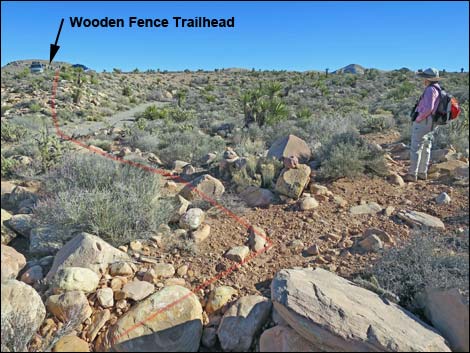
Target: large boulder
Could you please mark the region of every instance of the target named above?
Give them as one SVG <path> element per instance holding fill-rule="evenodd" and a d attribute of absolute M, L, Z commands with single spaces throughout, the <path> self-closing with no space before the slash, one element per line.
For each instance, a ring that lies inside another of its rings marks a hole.
<path fill-rule="evenodd" d="M 16 279 L 20 271 L 25 267 L 26 263 L 26 258 L 22 254 L 18 252 L 13 248 L 7 245 L 1 244 L 1 282 L 11 279 Z"/>
<path fill-rule="evenodd" d="M 260 338 L 260 352 L 315 352 L 319 351 L 315 345 L 298 334 L 295 330 L 288 326 L 278 325 L 263 332 Z"/>
<path fill-rule="evenodd" d="M 50 296 L 47 300 L 46 303 L 47 310 L 59 320 L 70 325 L 70 326 L 74 328 L 90 317 L 92 313 L 92 310 L 85 295 L 82 291 L 70 291 L 62 294 Z"/>
<path fill-rule="evenodd" d="M 66 291 L 73 291 L 78 290 L 87 293 L 93 292 L 98 286 L 100 278 L 95 272 L 88 268 L 78 267 L 66 267 L 58 270 L 52 280 L 52 286 L 55 290 L 59 292 Z"/>
<path fill-rule="evenodd" d="M 7 204 L 9 208 L 16 213 L 30 213 L 35 204 L 37 200 L 37 196 L 36 194 L 37 188 L 31 187 L 15 186 L 9 195 Z"/>
<path fill-rule="evenodd" d="M 398 218 L 404 221 L 405 223 L 414 228 L 427 228 L 440 229 L 445 230 L 445 225 L 439 218 L 422 212 L 405 210 L 402 210 L 397 213 Z"/>
<path fill-rule="evenodd" d="M 451 149 L 442 149 L 432 150 L 431 153 L 431 161 L 434 163 L 441 163 L 452 160 L 457 159 L 457 153 L 454 149 L 450 148 Z"/>
<path fill-rule="evenodd" d="M 268 157 L 272 157 L 282 161 L 286 158 L 291 157 L 296 157 L 300 163 L 307 163 L 311 158 L 311 152 L 310 148 L 307 143 L 303 140 L 294 135 L 290 134 L 279 139 L 274 142 L 268 151 Z"/>
<path fill-rule="evenodd" d="M 7 226 L 8 222 L 12 217 L 12 215 L 7 211 L 2 208 L 1 211 L 1 244 L 7 244 L 16 237 L 16 233 L 11 229 Z"/>
<path fill-rule="evenodd" d="M 456 174 L 456 170 L 459 170 L 459 168 L 467 168 L 468 170 L 468 163 L 458 160 L 450 160 L 445 162 L 431 165 L 429 169 L 429 173 L 431 174 L 437 172 L 441 174 L 443 174 L 453 176 Z"/>
<path fill-rule="evenodd" d="M 33 220 L 33 216 L 29 214 L 16 214 L 18 215 L 13 215 L 6 223 L 7 226 L 12 229 L 17 233 L 24 237 L 29 238 L 30 237 L 30 233 L 34 226 Z"/>
<path fill-rule="evenodd" d="M 179 351 L 194 352 L 198 351 L 202 333 L 202 307 L 197 297 L 188 289 L 178 286 L 168 286 L 133 307 L 103 334 L 99 351 L 126 351 L 137 352 L 141 351 L 164 352 L 175 352 Z"/>
<path fill-rule="evenodd" d="M 458 289 L 445 290 L 435 289 L 427 289 L 425 293 L 425 315 L 432 324 L 447 340 L 453 351 L 464 352 L 468 352 L 470 348 L 469 343 L 469 306 L 467 301 Z"/>
<path fill-rule="evenodd" d="M 301 195 L 306 186 L 310 180 L 310 174 L 311 170 L 310 167 L 304 164 L 300 164 L 296 169 L 284 169 L 277 180 L 275 188 L 276 191 L 281 194 L 294 199 L 298 199 Z"/>
<path fill-rule="evenodd" d="M 241 197 L 246 203 L 250 207 L 265 207 L 270 205 L 273 201 L 274 195 L 269 189 L 265 189 L 254 186 L 248 186 L 240 195 Z"/>
<path fill-rule="evenodd" d="M 1 181 L 1 203 L 2 207 L 9 208 L 9 199 L 10 195 L 16 186 L 16 185 L 8 181 Z"/>
<path fill-rule="evenodd" d="M 254 336 L 259 332 L 270 316 L 272 305 L 268 298 L 258 296 L 247 296 L 241 298 L 230 307 L 224 315 L 217 332 L 221 346 L 224 351 L 233 351 L 240 352 L 249 350 L 252 344 Z"/>
<path fill-rule="evenodd" d="M 38 293 L 31 287 L 21 282 L 14 280 L 11 280 L 1 283 L 1 352 L 10 351 L 15 352 L 26 351 L 26 346 L 37 330 L 45 318 L 46 312 L 44 305 Z"/>
<path fill-rule="evenodd" d="M 100 238 L 96 236 L 86 233 L 80 233 L 63 246 L 60 251 L 56 254 L 52 267 L 46 277 L 48 281 L 52 279 L 59 269 L 67 267 L 81 267 L 88 268 L 99 274 L 107 268 L 109 264 L 120 261 L 130 261 L 129 255 L 113 247 Z"/>
<path fill-rule="evenodd" d="M 442 351 L 446 352 L 450 351 L 442 337 L 412 314 L 395 304 L 385 300 L 378 295 L 363 288 L 357 286 L 351 282 L 323 269 L 319 268 L 315 270 L 303 269 L 295 269 L 283 270 L 277 273 L 271 285 L 271 293 L 274 306 L 283 319 L 299 334 L 323 351 Z"/>
<path fill-rule="evenodd" d="M 63 246 L 67 241 L 71 239 L 72 235 L 69 231 L 63 230 L 51 225 L 46 225 L 35 228 L 30 231 L 30 241 L 29 252 L 34 255 L 39 256 L 43 256 L 52 255 L 58 252 Z"/>
<path fill-rule="evenodd" d="M 186 199 L 190 201 L 195 200 L 203 200 L 207 201 L 219 199 L 225 191 L 224 185 L 217 179 L 208 174 L 206 174 L 197 178 L 191 183 L 188 184 L 181 190 L 180 195 Z"/>

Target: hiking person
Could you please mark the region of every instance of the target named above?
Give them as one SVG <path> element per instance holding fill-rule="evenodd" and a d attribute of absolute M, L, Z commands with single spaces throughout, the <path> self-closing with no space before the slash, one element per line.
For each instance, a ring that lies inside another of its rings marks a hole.
<path fill-rule="evenodd" d="M 425 89 L 412 113 L 413 120 L 410 153 L 410 166 L 407 174 L 404 179 L 409 182 L 420 180 L 427 180 L 427 175 L 431 152 L 432 143 L 434 131 L 434 127 L 433 116 L 438 108 L 441 88 L 437 82 L 441 80 L 438 69 L 433 68 L 429 68 L 425 70 L 417 73 L 417 77 L 424 78 Z"/>

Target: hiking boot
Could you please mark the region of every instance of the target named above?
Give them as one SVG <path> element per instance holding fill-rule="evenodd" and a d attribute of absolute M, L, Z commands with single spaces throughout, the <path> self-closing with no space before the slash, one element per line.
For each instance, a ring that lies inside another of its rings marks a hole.
<path fill-rule="evenodd" d="M 403 181 L 410 182 L 416 182 L 417 180 L 417 176 L 415 175 L 410 174 L 406 174 L 403 179 L 405 180 Z"/>
<path fill-rule="evenodd" d="M 417 178 L 420 180 L 426 180 L 428 179 L 427 174 L 428 173 L 418 173 Z"/>

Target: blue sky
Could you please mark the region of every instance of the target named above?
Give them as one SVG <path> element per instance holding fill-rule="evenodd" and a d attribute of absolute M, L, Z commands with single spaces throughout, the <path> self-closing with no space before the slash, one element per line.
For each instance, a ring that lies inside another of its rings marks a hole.
<path fill-rule="evenodd" d="M 127 71 L 132 69 L 191 70 L 235 67 L 288 70 L 334 70 L 351 63 L 382 69 L 395 69 L 406 67 L 415 70 L 428 67 L 457 71 L 462 67 L 468 72 L 469 52 L 469 3 L 467 2 L 251 2 L 74 2 L 70 1 L 56 2 L 27 2 L 1 1 L 1 65 L 20 59 L 49 59 L 49 44 L 54 43 L 61 17 L 65 20 L 59 41 L 60 49 L 55 60 L 84 64 L 99 71 L 120 68 Z M 167 28 L 70 28 L 69 16 L 124 18 L 127 22 L 129 15 L 144 18 L 171 18 L 177 16 L 192 18 L 198 16 L 221 18 L 235 17 L 235 28 L 218 29 L 198 28 L 188 29 L 171 26 Z"/>

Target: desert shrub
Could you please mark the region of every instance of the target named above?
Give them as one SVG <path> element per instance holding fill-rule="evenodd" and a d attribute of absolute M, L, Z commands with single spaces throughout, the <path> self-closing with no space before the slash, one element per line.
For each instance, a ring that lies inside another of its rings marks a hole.
<path fill-rule="evenodd" d="M 246 159 L 246 163 L 244 167 L 238 170 L 231 171 L 231 179 L 234 184 L 241 189 L 244 189 L 249 186 L 256 186 L 260 187 L 262 184 L 262 179 L 261 175 L 257 172 L 257 160 L 255 156 L 247 156 Z"/>
<path fill-rule="evenodd" d="M 108 152 L 111 152 L 112 148 L 112 141 L 108 140 L 98 139 L 91 139 L 93 140 L 88 140 L 88 145 L 91 146 L 89 145 L 95 146 L 104 150 Z"/>
<path fill-rule="evenodd" d="M 148 133 L 149 132 L 142 131 L 139 133 L 136 131 L 132 131 L 132 135 L 128 139 L 129 143 L 132 147 L 137 148 L 145 152 L 151 152 L 156 154 L 159 153 L 160 146 L 161 142 L 157 135 Z"/>
<path fill-rule="evenodd" d="M 258 160 L 257 165 L 257 169 L 260 174 L 262 178 L 262 188 L 273 188 L 276 180 L 280 173 L 283 167 L 283 163 L 276 159 L 272 158 L 263 157 Z"/>
<path fill-rule="evenodd" d="M 468 233 L 461 236 L 440 234 L 434 231 L 430 232 L 420 231 L 414 233 L 409 240 L 396 247 L 386 250 L 381 257 L 366 274 L 375 276 L 381 287 L 397 295 L 401 305 L 411 310 L 415 311 L 419 306 L 416 300 L 420 293 L 427 287 L 432 287 L 445 289 L 458 288 L 468 295 L 469 284 L 468 280 L 469 272 L 469 250 Z"/>
<path fill-rule="evenodd" d="M 156 153 L 169 165 L 175 160 L 183 160 L 191 163 L 196 166 L 199 163 L 203 156 L 210 152 L 222 152 L 226 145 L 224 140 L 219 136 L 209 136 L 197 130 L 179 130 L 171 132 L 159 134 L 160 140 L 159 151 L 153 151 Z"/>
<path fill-rule="evenodd" d="M 177 122 L 183 122 L 191 120 L 194 118 L 194 113 L 191 111 L 185 110 L 178 107 L 174 108 L 159 108 L 155 105 L 151 105 L 145 109 L 142 113 L 136 115 L 136 118 L 140 119 L 141 118 L 149 120 L 163 120 Z"/>
<path fill-rule="evenodd" d="M 7 111 L 11 109 L 12 107 L 8 105 L 2 105 L 1 108 L 1 116 L 3 117 Z"/>
<path fill-rule="evenodd" d="M 396 100 L 403 99 L 410 96 L 414 94 L 416 90 L 416 86 L 413 83 L 405 81 L 398 87 L 390 91 L 387 97 L 389 99 L 394 99 Z"/>
<path fill-rule="evenodd" d="M 279 175 L 284 165 L 279 161 L 273 158 L 250 156 L 246 157 L 246 158 L 246 163 L 242 169 L 231 171 L 231 178 L 233 183 L 241 189 L 243 189 L 249 186 L 256 186 L 266 188 L 273 188 L 275 181 Z"/>
<path fill-rule="evenodd" d="M 4 177 L 10 177 L 15 174 L 15 172 L 18 167 L 19 162 L 9 157 L 5 157 L 2 152 L 1 157 L 1 176 Z"/>
<path fill-rule="evenodd" d="M 102 157 L 93 155 L 66 155 L 58 166 L 49 172 L 44 183 L 47 196 L 41 200 L 35 210 L 35 214 L 40 222 L 46 224 L 53 224 L 63 229 L 78 229 L 98 235 L 115 246 L 124 244 L 135 238 L 146 238 L 150 236 L 158 229 L 159 225 L 167 222 L 171 208 L 168 202 L 160 198 L 161 177 L 132 166 L 120 164 Z"/>
<path fill-rule="evenodd" d="M 58 137 L 49 133 L 47 129 L 42 129 L 40 135 L 36 140 L 37 146 L 38 146 L 39 156 L 43 172 L 46 171 L 56 164 L 61 157 L 64 152 L 65 148 L 61 143 Z"/>
<path fill-rule="evenodd" d="M 73 80 L 73 74 L 71 72 L 67 71 L 61 69 L 60 75 L 60 79 L 63 80 L 69 81 Z"/>
<path fill-rule="evenodd" d="M 260 126 L 268 125 L 272 125 L 288 118 L 288 114 L 289 112 L 285 103 L 279 95 L 282 87 L 278 82 L 271 82 L 254 89 L 246 91 L 240 98 L 242 105 L 245 118 L 245 126 L 255 123 Z"/>
<path fill-rule="evenodd" d="M 467 104 L 462 106 L 462 112 L 460 117 L 456 120 L 444 126 L 437 127 L 434 137 L 434 146 L 437 148 L 446 148 L 452 145 L 458 152 L 464 153 L 468 155 L 469 143 L 469 128 L 468 105 L 468 101 Z"/>
<path fill-rule="evenodd" d="M 396 125 L 392 115 L 368 115 L 364 120 L 362 125 L 360 127 L 360 133 L 367 133 L 380 132 L 392 129 Z"/>
<path fill-rule="evenodd" d="M 309 120 L 312 116 L 313 113 L 312 112 L 308 107 L 303 107 L 297 111 L 296 116 L 299 120 Z"/>
<path fill-rule="evenodd" d="M 30 70 L 28 68 L 24 68 L 22 71 L 15 73 L 15 74 L 14 78 L 17 79 L 21 79 L 25 78 L 30 74 Z"/>
<path fill-rule="evenodd" d="M 363 139 L 357 133 L 344 133 L 335 136 L 326 144 L 322 146 L 319 152 L 319 157 L 321 162 L 320 177 L 327 179 L 334 179 L 344 177 L 354 178 L 366 173 L 371 173 L 384 176 L 387 172 L 387 167 L 383 156 L 383 152 L 373 148 Z"/>
<path fill-rule="evenodd" d="M 28 131 L 23 127 L 16 124 L 14 124 L 7 122 L 2 122 L 1 131 L 1 141 L 4 142 L 18 142 L 20 141 L 27 135 Z"/>
<path fill-rule="evenodd" d="M 132 93 L 131 88 L 129 86 L 125 86 L 122 91 L 122 95 L 125 96 L 130 97 Z"/>

